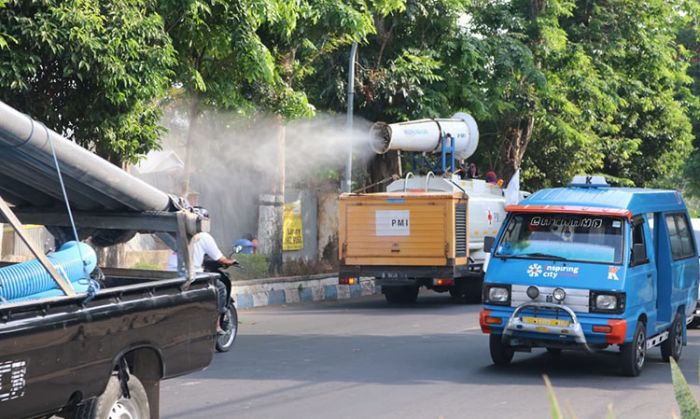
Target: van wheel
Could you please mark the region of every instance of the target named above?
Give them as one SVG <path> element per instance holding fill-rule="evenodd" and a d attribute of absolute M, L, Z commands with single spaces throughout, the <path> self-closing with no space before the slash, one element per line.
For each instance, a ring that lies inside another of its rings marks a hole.
<path fill-rule="evenodd" d="M 504 343 L 501 334 L 489 334 L 489 345 L 490 353 L 492 360 L 495 365 L 507 365 L 513 360 L 514 353 L 513 349 L 508 344 Z"/>
<path fill-rule="evenodd" d="M 115 373 L 109 379 L 106 389 L 101 395 L 94 399 L 82 404 L 77 407 L 73 417 L 75 419 L 111 419 L 115 418 L 146 419 L 150 418 L 150 411 L 148 399 L 145 389 L 139 379 L 133 375 L 129 375 L 127 384 L 130 397 L 128 398 L 122 394 L 120 381 Z"/>
<path fill-rule="evenodd" d="M 389 286 L 387 287 L 382 287 L 382 292 L 384 293 L 386 301 L 390 303 L 397 304 L 403 304 L 414 303 L 416 302 L 419 290 L 419 287 L 415 286 Z"/>
<path fill-rule="evenodd" d="M 683 329 L 684 323 L 679 313 L 677 313 L 669 331 L 668 339 L 661 343 L 661 354 L 664 362 L 668 362 L 672 356 L 677 362 L 680 358 L 683 345 Z"/>
<path fill-rule="evenodd" d="M 638 321 L 633 337 L 632 341 L 621 345 L 622 367 L 622 373 L 627 376 L 638 376 L 643 368 L 645 363 L 646 353 L 646 337 L 645 326 L 642 321 Z"/>

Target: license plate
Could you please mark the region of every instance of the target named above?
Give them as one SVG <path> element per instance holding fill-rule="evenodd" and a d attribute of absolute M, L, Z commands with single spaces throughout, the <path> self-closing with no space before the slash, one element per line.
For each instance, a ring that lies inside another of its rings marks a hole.
<path fill-rule="evenodd" d="M 543 318 L 527 317 L 523 317 L 523 322 L 530 324 L 550 326 L 559 327 L 567 327 L 570 325 L 570 321 L 566 320 L 556 319 Z"/>

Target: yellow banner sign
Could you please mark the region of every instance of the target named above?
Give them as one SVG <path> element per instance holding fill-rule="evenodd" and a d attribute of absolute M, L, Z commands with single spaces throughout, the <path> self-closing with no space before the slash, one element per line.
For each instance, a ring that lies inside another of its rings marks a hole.
<path fill-rule="evenodd" d="M 301 201 L 297 200 L 289 203 L 285 203 L 284 208 L 284 215 L 283 224 L 284 228 L 283 235 L 283 250 L 286 251 L 299 250 L 303 249 L 303 232 L 301 206 Z"/>

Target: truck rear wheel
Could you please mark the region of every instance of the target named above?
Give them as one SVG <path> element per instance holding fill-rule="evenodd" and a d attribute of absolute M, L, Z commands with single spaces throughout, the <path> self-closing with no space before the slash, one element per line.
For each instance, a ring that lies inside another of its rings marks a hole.
<path fill-rule="evenodd" d="M 645 326 L 642 321 L 638 321 L 635 330 L 632 341 L 621 345 L 622 367 L 622 373 L 627 376 L 638 376 L 643 368 L 645 363 L 646 353 L 646 337 Z"/>
<path fill-rule="evenodd" d="M 512 361 L 514 354 L 513 349 L 507 344 L 503 342 L 502 335 L 498 334 L 489 334 L 489 345 L 490 353 L 492 360 L 495 365 L 508 365 Z"/>
<path fill-rule="evenodd" d="M 126 398 L 122 392 L 120 381 L 117 375 L 113 374 L 109 380 L 106 389 L 100 396 L 77 407 L 73 417 L 75 419 L 128 419 L 148 419 L 150 416 L 150 411 L 148 399 L 145 389 L 139 379 L 133 375 L 129 375 L 127 384 L 130 397 Z"/>
<path fill-rule="evenodd" d="M 383 286 L 382 291 L 384 294 L 386 300 L 390 303 L 401 304 L 414 303 L 416 302 L 419 290 L 419 287 L 415 286 Z"/>
<path fill-rule="evenodd" d="M 679 312 L 677 313 L 669 331 L 668 339 L 661 343 L 661 352 L 663 361 L 668 362 L 672 356 L 677 362 L 680 358 L 683 345 L 683 330 L 684 322 Z"/>

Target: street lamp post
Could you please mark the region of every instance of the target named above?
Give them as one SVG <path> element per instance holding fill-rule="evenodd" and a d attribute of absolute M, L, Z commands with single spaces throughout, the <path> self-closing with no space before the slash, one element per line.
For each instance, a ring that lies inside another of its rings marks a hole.
<path fill-rule="evenodd" d="M 355 64 L 357 48 L 357 42 L 353 42 L 351 49 L 349 61 L 348 76 L 347 107 L 347 118 L 348 140 L 348 152 L 345 177 L 345 181 L 343 191 L 348 193 L 351 192 L 352 174 L 352 151 L 353 153 L 352 141 L 354 98 L 354 86 Z"/>

